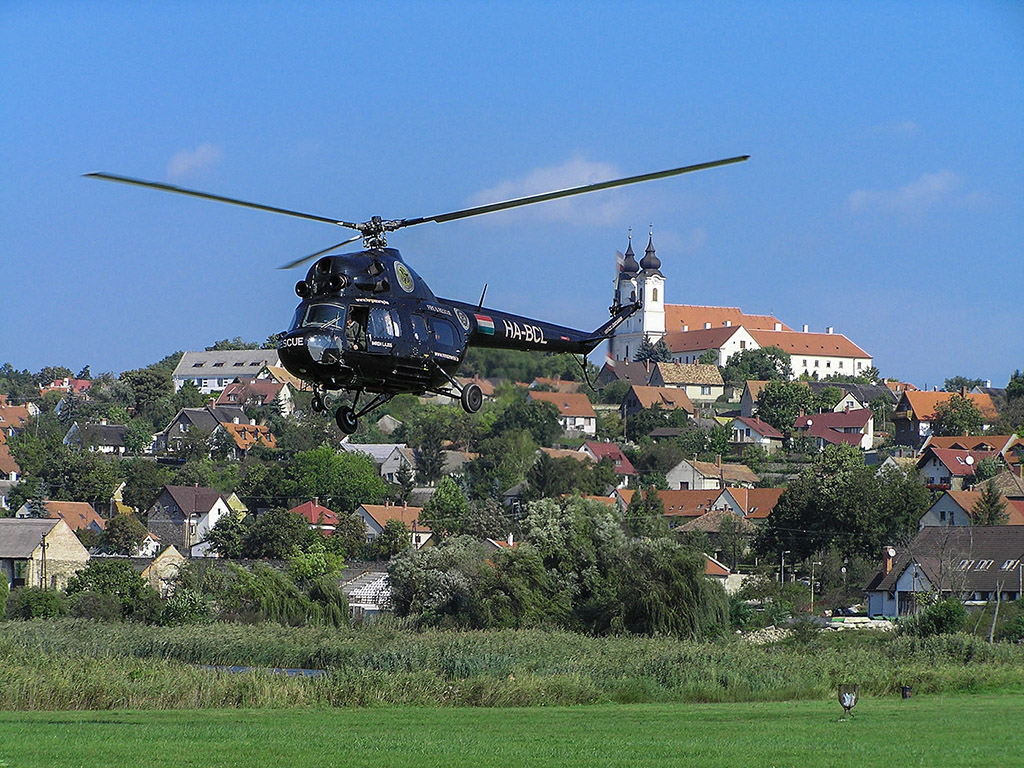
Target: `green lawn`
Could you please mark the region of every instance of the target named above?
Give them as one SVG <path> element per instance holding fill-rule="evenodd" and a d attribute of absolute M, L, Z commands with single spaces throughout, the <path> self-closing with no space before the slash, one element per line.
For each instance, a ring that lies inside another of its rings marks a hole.
<path fill-rule="evenodd" d="M 841 709 L 834 700 L 727 704 L 657 704 L 505 709 L 420 708 L 71 712 L 0 712 L 0 768 L 99 766 L 269 766 L 365 766 L 369 768 L 447 766 L 485 767 L 546 766 L 698 766 L 702 768 L 749 766 L 835 766 L 843 768 L 926 766 L 1020 766 L 1024 747 L 1019 724 L 1024 720 L 1024 696 L 1004 695 L 863 698 L 851 719 L 840 721 Z"/>

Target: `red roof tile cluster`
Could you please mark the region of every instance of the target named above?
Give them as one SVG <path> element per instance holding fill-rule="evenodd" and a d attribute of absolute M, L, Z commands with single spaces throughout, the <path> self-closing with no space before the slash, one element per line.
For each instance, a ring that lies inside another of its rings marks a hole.
<path fill-rule="evenodd" d="M 289 510 L 303 517 L 312 526 L 337 526 L 339 519 L 337 514 L 331 510 L 319 504 L 319 499 L 314 499 Z"/>
<path fill-rule="evenodd" d="M 949 470 L 950 474 L 957 477 L 973 477 L 975 468 L 978 462 L 987 458 L 996 458 L 999 454 L 995 451 L 970 451 L 929 447 L 922 453 L 917 462 L 917 468 L 921 468 L 933 457 Z"/>
<path fill-rule="evenodd" d="M 950 490 L 945 493 L 972 518 L 973 510 L 981 498 L 981 491 L 962 491 Z M 1024 525 L 1024 510 L 1019 503 L 1010 500 L 1002 495 L 1001 499 L 1006 505 L 1006 512 L 1008 516 L 1006 525 Z"/>
<path fill-rule="evenodd" d="M 757 417 L 737 417 L 732 424 L 740 424 L 765 437 L 776 439 L 783 439 L 783 434 L 771 425 Z"/>
<path fill-rule="evenodd" d="M 896 408 L 897 412 L 902 410 L 900 406 L 905 402 L 912 410 L 915 417 L 918 421 L 931 422 L 937 418 L 937 408 L 939 404 L 948 402 L 955 393 L 945 392 L 913 391 L 904 391 Z M 989 395 L 982 393 L 967 393 L 965 397 L 977 407 L 986 423 L 992 423 L 998 420 L 998 412 Z"/>
<path fill-rule="evenodd" d="M 705 329 L 701 327 L 696 330 L 692 328 L 685 332 L 677 330 L 667 332 L 663 339 L 671 352 L 676 353 L 694 352 L 721 348 L 737 331 L 737 326 Z"/>
<path fill-rule="evenodd" d="M 76 531 L 94 524 L 102 530 L 105 526 L 105 521 L 87 502 L 59 501 L 48 501 L 44 501 L 44 506 L 47 511 L 47 518 L 61 518 L 71 529 Z"/>
<path fill-rule="evenodd" d="M 596 414 L 590 401 L 586 394 L 581 393 L 539 392 L 530 390 L 529 395 L 534 401 L 549 402 L 555 405 L 561 416 L 596 418 Z"/>
<path fill-rule="evenodd" d="M 242 405 L 251 400 L 256 402 L 259 406 L 266 406 L 273 402 L 285 385 L 269 379 L 249 379 L 228 384 L 217 399 L 216 405 Z"/>
<path fill-rule="evenodd" d="M 772 315 L 755 315 L 747 314 L 737 307 L 718 307 L 695 305 L 665 305 L 666 330 L 669 332 L 680 331 L 685 324 L 691 331 L 704 328 L 705 324 L 710 323 L 712 328 L 722 327 L 729 321 L 733 327 L 743 325 L 748 331 L 754 329 L 774 329 L 778 323 L 783 331 L 792 330 Z"/>
<path fill-rule="evenodd" d="M 653 408 L 656 404 L 665 410 L 681 409 L 692 415 L 695 411 L 695 408 L 684 390 L 678 388 L 664 387 L 641 386 L 633 385 L 630 390 L 644 409 Z"/>
<path fill-rule="evenodd" d="M 20 476 L 21 472 L 20 467 L 11 455 L 8 447 L 4 442 L 0 441 L 0 474 L 9 475 L 15 474 Z"/>
<path fill-rule="evenodd" d="M 778 347 L 791 355 L 805 354 L 810 355 L 869 359 L 870 355 L 842 334 L 763 330 L 750 330 L 751 335 L 761 347 L 772 346 Z"/>
<path fill-rule="evenodd" d="M 419 532 L 430 532 L 430 529 L 419 524 L 419 518 L 422 512 L 422 507 L 410 507 L 405 505 L 389 504 L 380 505 L 362 504 L 361 507 L 381 528 L 385 527 L 389 520 L 398 520 L 406 525 L 410 529 Z"/>
<path fill-rule="evenodd" d="M 623 453 L 619 446 L 614 443 L 608 443 L 593 441 L 585 441 L 580 451 L 584 448 L 598 460 L 599 462 L 608 457 L 613 463 L 615 474 L 630 475 L 636 475 L 635 469 L 629 460 Z"/>
<path fill-rule="evenodd" d="M 664 507 L 666 516 L 685 517 L 698 517 L 711 510 L 721 491 L 717 489 L 713 490 L 658 490 L 657 494 L 661 500 Z M 632 489 L 625 489 L 618 492 L 627 506 L 631 501 L 636 491 Z"/>

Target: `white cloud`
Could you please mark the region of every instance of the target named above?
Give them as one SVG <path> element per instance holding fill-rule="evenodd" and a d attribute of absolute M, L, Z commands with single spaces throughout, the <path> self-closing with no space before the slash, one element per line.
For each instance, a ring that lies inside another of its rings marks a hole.
<path fill-rule="evenodd" d="M 918 217 L 937 207 L 955 201 L 957 188 L 961 185 L 961 177 L 950 171 L 944 170 L 939 172 L 922 174 L 918 179 L 897 189 L 889 190 L 875 190 L 861 189 L 853 191 L 847 198 L 847 205 L 850 210 L 856 213 L 875 211 Z"/>
<path fill-rule="evenodd" d="M 220 161 L 223 155 L 222 149 L 218 146 L 208 143 L 203 143 L 194 150 L 182 150 L 176 153 L 169 161 L 167 167 L 167 176 L 171 179 L 180 179 L 211 167 Z"/>
<path fill-rule="evenodd" d="M 469 204 L 475 206 L 615 179 L 624 175 L 611 164 L 589 161 L 581 157 L 574 157 L 561 165 L 537 168 L 520 178 L 509 180 L 475 194 Z M 516 210 L 484 217 L 499 225 L 522 221 L 523 215 L 545 221 L 587 226 L 611 224 L 621 220 L 624 210 L 623 202 L 614 191 L 602 191 L 569 198 L 539 203 Z"/>

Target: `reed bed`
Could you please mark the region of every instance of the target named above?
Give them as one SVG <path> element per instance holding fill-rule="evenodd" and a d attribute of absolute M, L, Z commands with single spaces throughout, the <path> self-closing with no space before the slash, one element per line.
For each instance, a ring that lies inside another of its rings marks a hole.
<path fill-rule="evenodd" d="M 66 709 L 424 705 L 493 706 L 567 705 L 612 702 L 732 702 L 829 698 L 840 682 L 858 682 L 864 695 L 895 695 L 907 684 L 919 693 L 1024 691 L 1024 647 L 986 643 L 965 635 L 918 639 L 855 633 L 823 634 L 811 639 L 757 646 L 733 639 L 710 643 L 686 642 L 666 637 L 594 637 L 556 630 L 418 631 L 389 624 L 339 629 L 230 624 L 172 627 L 68 619 L 0 623 L 0 709 Z M 321 669 L 327 674 L 313 678 L 294 678 L 272 672 L 272 668 Z M 205 668 L 201 665 L 253 667 L 249 672 L 237 673 Z"/>

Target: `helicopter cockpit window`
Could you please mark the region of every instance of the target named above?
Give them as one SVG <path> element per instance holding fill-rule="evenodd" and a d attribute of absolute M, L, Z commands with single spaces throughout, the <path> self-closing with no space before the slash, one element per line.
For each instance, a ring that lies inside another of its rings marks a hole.
<path fill-rule="evenodd" d="M 369 334 L 371 341 L 383 342 L 391 341 L 400 336 L 400 326 L 397 315 L 393 310 L 381 308 L 373 308 L 369 315 Z"/>
<path fill-rule="evenodd" d="M 329 326 L 341 328 L 341 319 L 344 309 L 336 305 L 324 304 L 310 306 L 307 312 L 304 325 L 309 326 Z"/>
<path fill-rule="evenodd" d="M 305 316 L 306 308 L 301 306 L 296 309 L 291 323 L 288 329 L 290 331 L 294 330 L 300 327 Z"/>
<path fill-rule="evenodd" d="M 453 348 L 457 346 L 458 342 L 458 338 L 454 326 L 447 321 L 439 318 L 431 318 L 430 323 L 434 336 L 435 341 L 440 347 L 447 348 Z"/>

